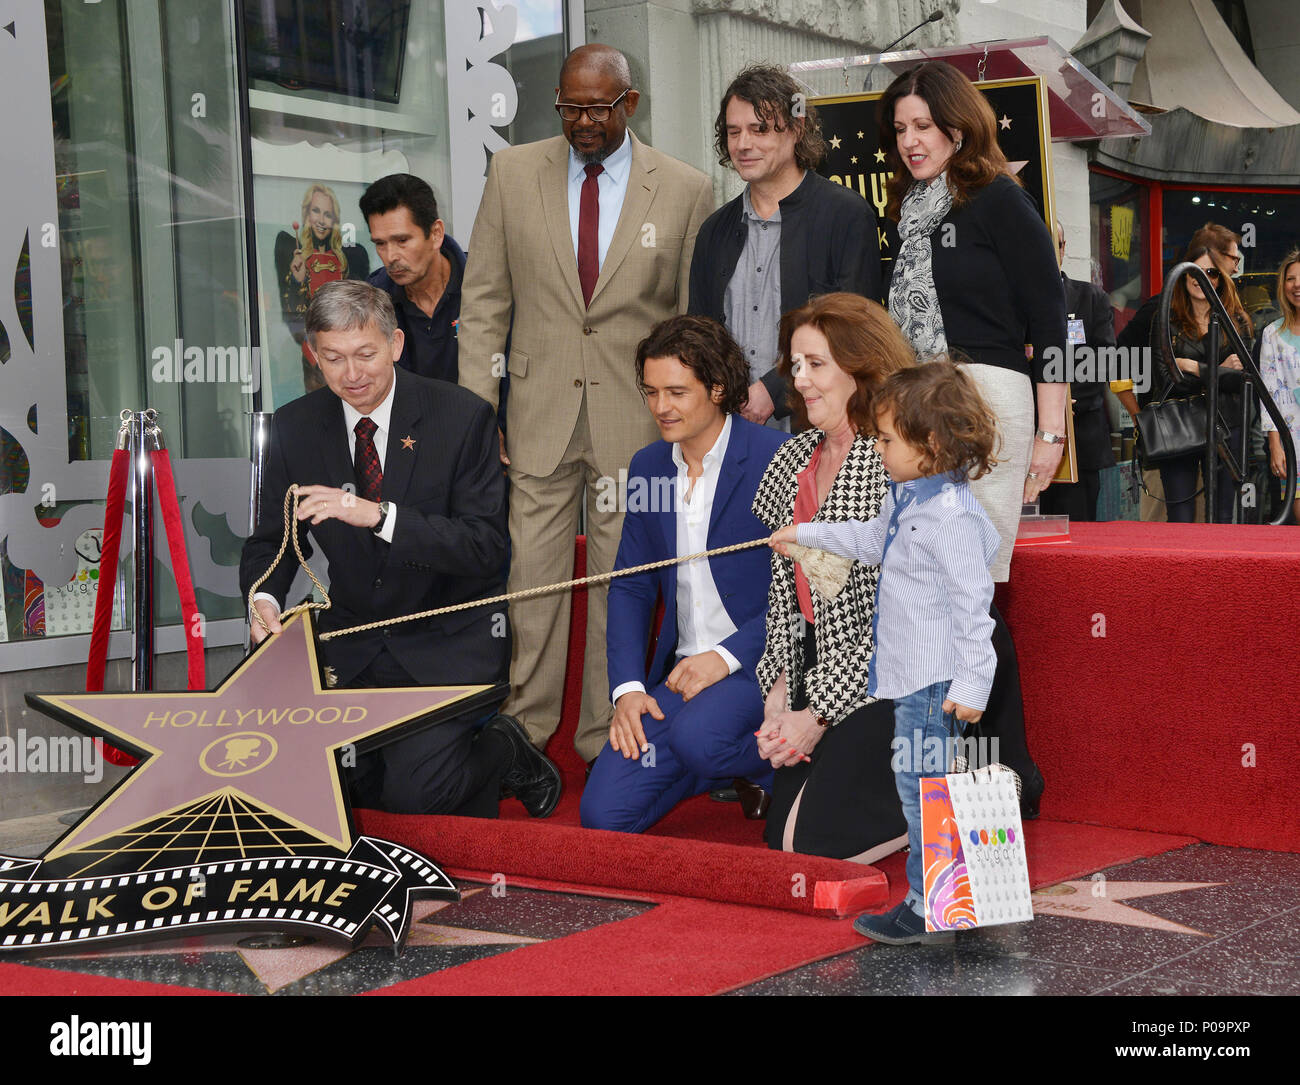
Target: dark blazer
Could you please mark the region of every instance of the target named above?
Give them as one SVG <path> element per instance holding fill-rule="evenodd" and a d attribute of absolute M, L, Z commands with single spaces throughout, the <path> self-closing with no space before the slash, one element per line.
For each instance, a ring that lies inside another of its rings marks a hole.
<path fill-rule="evenodd" d="M 1105 409 L 1105 392 L 1108 380 L 1093 382 L 1071 382 L 1074 418 L 1077 465 L 1082 470 L 1097 470 L 1116 465 L 1111 443 L 1109 417 Z M 1114 347 L 1116 343 L 1112 308 L 1106 295 L 1092 283 L 1074 280 L 1062 275 L 1067 317 L 1082 320 L 1086 345 L 1095 350 L 1100 347 Z"/>
<path fill-rule="evenodd" d="M 975 193 L 964 207 L 952 209 L 931 235 L 932 271 L 949 350 L 963 354 L 973 362 L 1003 367 L 1029 375 L 1035 383 L 1042 382 L 1045 351 L 1052 346 L 1063 353 L 1066 341 L 1065 303 L 1053 239 L 1032 197 L 1010 177 L 1001 175 Z M 897 224 L 888 224 L 892 251 L 898 252 Z M 1026 342 L 1034 346 L 1034 362 L 1026 361 L 1024 349 Z"/>
<path fill-rule="evenodd" d="M 326 558 L 332 609 L 317 612 L 321 632 L 497 594 L 506 557 L 505 482 L 499 463 L 495 415 L 483 400 L 458 386 L 417 376 L 398 368 L 381 494 L 398 506 L 392 544 L 366 530 L 331 519 L 314 526 L 298 525 L 305 555 L 318 548 Z M 365 668 L 384 646 L 420 684 L 489 683 L 503 680 L 511 651 L 504 606 L 492 606 L 321 642 L 325 659 L 343 685 Z M 339 486 L 356 483 L 341 402 L 327 387 L 292 401 L 274 413 L 258 529 L 244 544 L 239 570 L 243 596 L 272 563 L 284 532 L 283 499 L 290 482 Z M 262 589 L 285 604 L 297 563 L 291 548 Z"/>
<path fill-rule="evenodd" d="M 652 689 L 670 671 L 677 642 L 677 565 L 611 581 L 609 591 L 607 634 L 607 665 L 611 691 L 626 682 L 639 681 Z M 628 506 L 615 565 L 616 570 L 677 556 L 676 502 L 661 499 L 676 492 L 673 481 L 678 474 L 670 443 L 660 440 L 639 451 L 632 459 L 628 475 Z M 789 435 L 731 416 L 731 432 L 713 502 L 707 540 L 710 549 L 755 539 L 769 534 L 750 509 L 760 480 L 776 451 Z M 710 569 L 722 603 L 737 631 L 723 643 L 751 678 L 764 649 L 768 586 L 771 566 L 768 548 L 755 548 L 711 559 Z M 656 601 L 662 595 L 665 608 L 662 626 L 648 671 L 646 662 Z M 639 491 L 659 498 L 643 506 L 632 498 Z"/>
<path fill-rule="evenodd" d="M 808 170 L 800 186 L 779 204 L 781 219 L 780 268 L 782 313 L 800 307 L 812 296 L 841 291 L 856 293 L 878 302 L 882 296 L 878 224 L 871 204 L 855 192 Z M 690 272 L 689 313 L 708 316 L 725 324 L 725 293 L 744 247 L 747 233 L 740 195 L 706 218 L 697 236 Z M 761 377 L 776 407 L 775 416 L 781 419 L 789 414 L 787 383 L 775 367 Z"/>

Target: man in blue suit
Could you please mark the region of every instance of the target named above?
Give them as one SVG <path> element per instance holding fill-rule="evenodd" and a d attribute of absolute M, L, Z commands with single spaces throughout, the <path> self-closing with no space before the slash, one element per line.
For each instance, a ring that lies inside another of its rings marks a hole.
<path fill-rule="evenodd" d="M 753 734 L 762 721 L 764 706 L 753 671 L 764 649 L 770 558 L 759 548 L 615 579 L 610 584 L 607 635 L 608 675 L 615 713 L 608 741 L 594 763 L 581 802 L 581 820 L 588 827 L 640 833 L 655 823 L 680 801 L 738 777 L 765 788 L 771 783 L 772 767 L 759 756 Z M 748 422 L 739 414 L 748 395 L 749 370 L 739 347 L 717 321 L 701 316 L 678 316 L 659 323 L 637 347 L 637 379 L 663 439 L 640 450 L 631 461 L 625 494 L 626 510 L 615 570 L 760 538 L 768 533 L 751 510 L 756 488 L 775 451 L 788 435 Z M 651 653 L 652 624 L 658 599 L 665 606 L 661 630 Z M 761 796 L 749 791 L 747 807 Z"/>

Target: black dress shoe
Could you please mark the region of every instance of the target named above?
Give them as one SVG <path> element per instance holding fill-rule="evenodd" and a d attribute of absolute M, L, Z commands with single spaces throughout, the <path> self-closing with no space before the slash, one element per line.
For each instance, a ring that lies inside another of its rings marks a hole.
<path fill-rule="evenodd" d="M 712 801 L 719 802 L 736 802 L 741 801 L 737 789 L 733 786 L 710 789 L 709 796 Z"/>
<path fill-rule="evenodd" d="M 1023 820 L 1033 820 L 1038 818 L 1041 797 L 1045 788 L 1045 781 L 1035 765 L 1032 777 L 1024 780 L 1022 790 L 1020 806 Z"/>
<path fill-rule="evenodd" d="M 484 726 L 484 730 L 494 730 L 509 739 L 513 753 L 512 760 L 502 779 L 502 797 L 517 797 L 532 817 L 543 818 L 551 814 L 558 803 L 561 791 L 561 778 L 557 767 L 532 745 L 523 729 L 515 719 L 507 715 L 498 714 Z"/>
<path fill-rule="evenodd" d="M 771 801 L 771 796 L 764 789 L 748 780 L 738 778 L 733 781 L 733 786 L 738 796 L 744 816 L 749 820 L 762 820 L 766 818 Z"/>

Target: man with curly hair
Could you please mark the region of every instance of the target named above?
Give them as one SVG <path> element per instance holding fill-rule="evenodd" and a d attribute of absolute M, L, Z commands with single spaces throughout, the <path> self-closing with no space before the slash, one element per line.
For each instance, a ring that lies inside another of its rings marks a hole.
<path fill-rule="evenodd" d="M 781 313 L 804 305 L 811 296 L 843 291 L 881 300 L 880 252 L 876 218 L 870 203 L 853 191 L 815 173 L 826 152 L 815 107 L 807 103 L 805 90 L 782 68 L 758 64 L 743 70 L 724 91 L 715 125 L 715 148 L 720 164 L 735 169 L 747 188 L 706 220 L 697 235 L 691 269 L 689 311 L 722 321 L 741 347 L 750 371 L 749 399 L 743 416 L 758 423 L 789 417 L 788 387 L 776 367 L 778 325 Z"/>
<path fill-rule="evenodd" d="M 581 803 L 583 826 L 635 833 L 649 828 L 681 800 L 737 779 L 747 816 L 762 816 L 773 770 L 758 755 L 753 735 L 765 712 L 754 669 L 764 650 L 770 562 L 761 548 L 666 567 L 613 580 L 608 595 L 607 653 L 610 696 L 615 708 L 608 741 L 595 761 Z M 635 372 L 647 405 L 663 437 L 634 455 L 626 480 L 626 511 L 615 569 L 623 569 L 756 539 L 767 533 L 750 509 L 760 479 L 785 435 L 747 421 L 738 414 L 747 399 L 748 368 L 738 346 L 717 322 L 699 316 L 676 316 L 658 324 L 638 346 Z M 657 599 L 663 600 L 663 621 L 652 653 L 650 648 Z"/>

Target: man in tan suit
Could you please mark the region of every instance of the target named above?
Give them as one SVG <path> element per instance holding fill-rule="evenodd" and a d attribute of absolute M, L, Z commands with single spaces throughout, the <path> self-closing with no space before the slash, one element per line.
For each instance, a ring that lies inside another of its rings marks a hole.
<path fill-rule="evenodd" d="M 641 400 L 635 373 L 636 345 L 661 319 L 686 310 L 690 262 L 699 225 L 713 210 L 712 186 L 703 173 L 641 143 L 626 127 L 639 101 L 625 57 L 606 45 L 588 45 L 572 51 L 562 68 L 556 102 L 564 135 L 504 150 L 493 156 L 470 244 L 459 329 L 460 383 L 496 406 L 501 378 L 508 372 L 507 438 L 501 451 L 511 482 L 509 524 L 512 546 L 510 592 L 571 578 L 574 541 L 584 501 L 587 514 L 587 573 L 612 570 L 624 512 L 618 481 L 636 451 L 654 439 L 657 431 Z M 571 599 L 565 591 L 513 604 L 512 694 L 504 709 L 519 719 L 540 747 L 559 726 Z M 595 758 L 607 737 L 610 715 L 605 660 L 606 590 L 589 591 L 582 706 L 574 747 L 587 762 Z"/>

